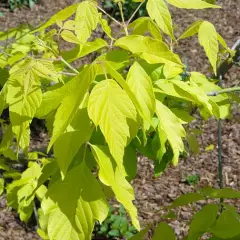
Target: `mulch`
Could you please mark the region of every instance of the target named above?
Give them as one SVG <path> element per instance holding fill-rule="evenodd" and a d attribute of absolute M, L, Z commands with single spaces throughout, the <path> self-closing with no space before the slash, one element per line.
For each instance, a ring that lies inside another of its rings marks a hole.
<path fill-rule="evenodd" d="M 192 127 L 202 129 L 204 133 L 198 138 L 201 148 L 200 153 L 196 156 L 190 155 L 186 158 L 181 160 L 177 167 L 170 166 L 160 177 L 155 178 L 154 174 L 152 161 L 140 156 L 138 162 L 138 173 L 136 178 L 133 182 L 136 195 L 136 199 L 135 203 L 139 212 L 139 216 L 142 227 L 151 224 L 155 224 L 159 222 L 161 218 L 159 211 L 161 207 L 170 203 L 178 196 L 184 193 L 195 191 L 195 188 L 202 187 L 207 185 L 218 187 L 217 180 L 217 121 L 213 119 L 205 122 L 197 118 L 192 124 Z M 240 0 L 219 0 L 218 3 L 223 8 L 219 10 L 205 10 L 201 11 L 191 10 L 182 10 L 170 7 L 177 34 L 183 32 L 185 28 L 193 22 L 199 19 L 204 19 L 213 23 L 218 31 L 224 38 L 230 46 L 240 37 L 239 18 L 240 20 Z M 224 183 L 224 187 L 232 187 L 240 191 L 240 116 L 239 105 L 234 105 L 232 119 L 223 121 L 223 161 Z M 4 9 L 0 11 L 4 12 L 4 16 L 0 18 L 0 30 L 4 30 L 24 22 L 28 22 L 35 26 L 49 18 L 54 13 L 73 2 L 69 0 L 42 0 L 41 3 L 32 10 L 26 9 L 22 9 L 11 13 Z M 0 240 L 4 240 L 39 239 L 35 231 L 29 230 L 29 227 L 19 222 L 17 215 L 14 211 L 9 211 L 6 207 L 4 196 L 0 202 Z M 182 41 L 175 47 L 175 51 L 180 54 L 184 62 L 188 64 L 190 71 L 199 71 L 205 73 L 209 72 L 209 65 L 203 50 L 198 43 L 197 37 L 193 37 Z M 187 226 L 192 212 L 187 208 L 182 207 L 177 213 L 179 218 L 171 223 L 179 237 L 184 236 L 188 230 Z M 233 67 L 224 82 L 224 86 L 239 86 L 240 80 L 240 68 Z M 188 175 L 200 174 L 200 180 L 196 187 L 190 186 L 184 181 Z M 43 144 L 41 139 L 35 140 L 33 138 L 32 145 L 34 149 L 36 145 L 40 148 Z M 214 149 L 208 152 L 205 147 L 214 144 Z M 240 208 L 240 202 L 237 200 L 233 202 L 238 209 Z"/>

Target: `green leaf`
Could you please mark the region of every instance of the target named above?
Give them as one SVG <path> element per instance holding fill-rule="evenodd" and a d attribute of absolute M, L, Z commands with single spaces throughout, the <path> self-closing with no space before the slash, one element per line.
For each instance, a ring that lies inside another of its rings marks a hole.
<path fill-rule="evenodd" d="M 218 36 L 215 27 L 210 22 L 204 21 L 203 22 L 200 26 L 198 36 L 200 45 L 203 46 L 203 47 L 210 62 L 213 68 L 215 74 L 216 74 L 217 68 L 217 59 L 219 48 L 218 40 Z"/>
<path fill-rule="evenodd" d="M 123 160 L 123 164 L 126 171 L 127 176 L 127 180 L 130 181 L 135 178 L 135 177 L 137 173 L 137 159 L 136 150 L 130 143 L 125 149 L 124 157 Z"/>
<path fill-rule="evenodd" d="M 183 195 L 182 195 L 175 200 L 174 201 L 169 207 L 169 208 L 173 208 L 182 206 L 190 204 L 198 201 L 205 200 L 204 196 L 200 195 L 202 194 L 194 193 L 188 193 Z"/>
<path fill-rule="evenodd" d="M 50 205 L 47 205 L 44 211 L 45 213 L 49 213 L 48 227 L 47 227 L 50 240 L 60 239 L 69 240 L 73 239 L 80 240 L 84 239 L 89 240 L 92 238 L 92 233 L 95 221 L 97 220 L 101 223 L 107 217 L 108 207 L 105 197 L 97 181 L 93 175 L 83 162 L 68 172 L 64 180 L 58 180 L 49 188 L 47 201 L 50 201 Z"/>
<path fill-rule="evenodd" d="M 163 63 L 168 64 L 174 66 L 183 67 L 183 66 L 178 56 L 171 52 L 168 47 L 165 43 L 159 40 L 150 38 L 151 37 L 145 36 L 136 35 L 133 35 L 129 36 L 123 37 L 117 40 L 114 45 L 120 47 L 129 51 L 137 55 L 146 61 L 151 64 L 159 63 Z"/>
<path fill-rule="evenodd" d="M 102 19 L 102 14 L 100 14 L 99 17 L 99 22 L 103 30 L 106 34 L 111 40 L 115 40 L 114 39 L 112 36 L 112 32 L 107 20 L 103 18 Z"/>
<path fill-rule="evenodd" d="M 173 32 L 172 21 L 170 13 L 166 4 L 164 0 L 148 0 L 147 3 L 147 10 L 149 15 L 152 19 L 156 21 L 161 30 L 172 38 L 174 38 Z"/>
<path fill-rule="evenodd" d="M 95 80 L 96 72 L 96 65 L 89 65 L 80 72 L 72 81 L 71 88 L 74 87 L 72 92 L 71 92 L 62 99 L 61 104 L 57 110 L 55 117 L 52 137 L 48 147 L 48 152 L 55 141 L 56 141 L 58 137 L 64 133 L 74 117 L 80 105 L 83 100 L 86 93 L 91 83 Z"/>
<path fill-rule="evenodd" d="M 155 228 L 154 232 L 154 236 L 153 234 L 152 240 L 174 240 L 176 239 L 175 234 L 173 230 L 167 223 L 163 222 L 162 222 Z"/>
<path fill-rule="evenodd" d="M 130 238 L 129 240 L 143 240 L 145 235 L 146 235 L 150 228 L 150 226 L 147 226 L 147 227 L 143 229 L 139 232 Z"/>
<path fill-rule="evenodd" d="M 54 153 L 61 171 L 63 177 L 64 176 L 65 176 L 69 166 L 74 157 L 77 153 L 79 149 L 84 142 L 89 141 L 90 136 L 92 132 L 91 123 L 87 113 L 87 109 L 85 108 L 80 108 L 77 112 L 71 123 L 68 127 L 67 132 L 66 132 L 59 137 L 56 141 L 54 145 Z"/>
<path fill-rule="evenodd" d="M 196 156 L 199 152 L 200 148 L 195 134 L 189 134 L 188 137 L 188 144 L 191 152 L 192 151 Z"/>
<path fill-rule="evenodd" d="M 218 189 L 210 188 L 212 187 L 207 187 L 202 189 L 201 189 L 200 193 L 204 195 L 205 196 L 212 198 L 224 198 L 231 199 L 240 198 L 240 192 L 235 190 L 231 188 Z"/>
<path fill-rule="evenodd" d="M 1 90 L 0 93 L 0 115 L 1 115 L 3 111 L 6 107 L 7 105 L 6 101 L 7 95 L 7 84 L 5 84 Z"/>
<path fill-rule="evenodd" d="M 205 2 L 201 0 L 193 0 L 195 1 L 191 0 L 167 0 L 168 3 L 174 6 L 179 8 L 192 9 L 197 9 L 214 8 L 222 8 L 219 6 L 210 4 Z"/>
<path fill-rule="evenodd" d="M 212 103 L 211 99 L 207 96 L 203 89 L 199 87 L 195 84 L 190 83 L 192 82 L 175 81 L 173 80 L 168 82 L 171 84 L 167 84 L 167 82 L 161 81 L 159 81 L 155 82 L 155 86 L 156 85 L 163 90 L 163 93 L 168 94 L 172 96 L 195 102 L 198 106 L 202 107 L 210 116 L 214 115 L 218 117 L 219 115 L 219 110 L 216 105 L 216 104 Z M 172 86 L 170 85 L 173 84 Z"/>
<path fill-rule="evenodd" d="M 14 136 L 12 130 L 12 126 L 11 124 L 7 127 L 6 131 L 2 132 L 4 133 L 1 141 L 0 148 L 0 153 L 1 153 L 5 154 L 3 153 L 8 150 L 10 147 Z"/>
<path fill-rule="evenodd" d="M 126 147 L 128 139 L 130 136 L 129 121 L 137 122 L 137 115 L 136 110 L 132 102 L 126 93 L 114 80 L 109 79 L 99 82 L 93 89 L 90 95 L 88 109 L 89 116 L 97 127 L 99 125 L 102 132 L 109 146 L 110 151 L 112 155 L 118 163 L 118 164 L 122 164 L 124 153 L 124 148 Z"/>
<path fill-rule="evenodd" d="M 2 178 L 0 178 L 0 196 L 3 194 L 4 190 L 4 179 Z"/>
<path fill-rule="evenodd" d="M 128 65 L 130 61 L 130 57 L 128 53 L 122 50 L 113 50 L 113 51 L 103 54 L 96 59 L 96 61 L 106 61 L 112 68 L 116 70 L 121 69 Z M 100 65 L 99 68 L 98 74 L 105 74 L 104 70 Z"/>
<path fill-rule="evenodd" d="M 8 92 L 7 99 L 7 103 L 9 104 L 10 118 L 12 125 L 12 129 L 15 135 L 16 135 L 17 141 L 20 147 L 25 151 L 26 151 L 29 144 L 29 133 L 30 135 L 29 125 L 31 121 L 34 116 L 37 109 L 40 106 L 42 98 L 42 94 L 39 83 L 38 78 L 32 69 L 28 69 L 28 62 L 25 63 L 27 64 L 23 66 L 23 69 L 21 69 L 12 74 L 8 81 L 8 89 L 12 90 Z"/>
<path fill-rule="evenodd" d="M 73 15 L 76 10 L 78 6 L 78 4 L 74 4 L 72 5 L 67 7 L 51 17 L 48 21 L 32 32 L 32 33 L 41 31 L 54 24 L 58 21 L 63 21 L 72 15 Z"/>
<path fill-rule="evenodd" d="M 210 80 L 206 78 L 203 74 L 196 72 L 191 72 L 190 75 L 191 73 L 190 81 L 194 82 L 195 83 L 203 90 L 207 93 L 209 92 L 222 90 L 219 86 Z M 230 102 L 229 98 L 227 94 L 220 94 L 217 96 L 209 97 L 212 101 L 218 105 L 220 114 L 220 117 L 223 119 L 227 117 L 231 114 L 230 107 Z"/>
<path fill-rule="evenodd" d="M 157 39 L 162 40 L 162 36 L 160 31 L 158 27 L 154 21 L 153 21 L 148 17 L 141 17 L 135 20 L 135 21 L 128 25 L 128 28 L 133 29 L 132 34 L 133 35 L 143 35 L 147 32 L 149 32 L 153 37 Z"/>
<path fill-rule="evenodd" d="M 68 95 L 75 90 L 76 90 L 76 86 L 78 83 L 79 79 L 76 75 L 76 77 L 69 81 L 63 86 L 56 89 L 45 92 L 42 97 L 42 102 L 35 115 L 38 118 L 45 118 L 58 108 L 61 103 L 62 99 Z"/>
<path fill-rule="evenodd" d="M 62 39 L 70 43 L 83 44 L 85 43 L 83 42 L 71 31 L 67 30 L 63 30 L 61 33 L 61 37 L 64 38 Z"/>
<path fill-rule="evenodd" d="M 159 101 L 156 101 L 156 113 L 159 120 L 159 127 L 165 134 L 172 148 L 174 156 L 173 157 L 172 161 L 175 166 L 178 162 L 178 160 L 180 153 L 184 151 L 184 145 L 182 139 L 182 138 L 186 136 L 185 130 L 184 129 L 181 124 L 180 120 L 173 114 L 169 108 L 164 105 Z"/>
<path fill-rule="evenodd" d="M 95 158 L 99 166 L 99 178 L 102 183 L 106 185 L 111 187 L 115 195 L 117 200 L 122 204 L 130 216 L 133 224 L 136 228 L 136 229 L 140 229 L 139 220 L 138 222 L 137 214 L 137 210 L 132 201 L 135 199 L 134 194 L 133 188 L 132 187 L 125 178 L 121 169 L 121 166 L 119 167 L 117 162 L 112 159 L 108 149 L 106 146 L 103 146 L 91 145 L 91 148 L 93 152 Z"/>
<path fill-rule="evenodd" d="M 190 25 L 178 39 L 178 40 L 188 38 L 186 37 L 190 37 L 198 33 L 201 23 L 202 25 L 203 20 L 199 20 Z"/>
<path fill-rule="evenodd" d="M 135 62 L 131 67 L 129 70 L 127 77 L 127 82 L 131 91 L 132 91 L 135 96 L 141 107 L 141 111 L 145 113 L 148 119 L 152 118 L 155 111 L 155 105 L 156 105 L 155 101 L 155 97 L 154 93 L 151 79 L 138 62 Z"/>
<path fill-rule="evenodd" d="M 4 159 L 0 158 L 0 169 L 2 170 L 9 171 L 10 170 L 7 164 L 6 164 Z"/>
<path fill-rule="evenodd" d="M 52 61 L 42 60 L 31 60 L 30 65 L 31 63 L 31 71 L 33 71 L 36 75 L 37 76 L 41 78 L 48 79 L 51 81 L 59 82 L 59 76 L 54 66 Z"/>
<path fill-rule="evenodd" d="M 20 179 L 12 182 L 11 184 L 7 185 L 7 198 L 8 206 L 10 206 L 16 209 L 20 215 L 20 219 L 25 222 L 27 222 L 31 216 L 33 211 L 33 202 L 35 195 L 31 194 L 37 185 L 37 181 L 40 176 L 41 172 L 41 170 L 40 165 L 36 163 L 32 163 L 22 174 Z"/>
<path fill-rule="evenodd" d="M 214 204 L 207 204 L 209 205 L 205 205 L 200 211 L 195 214 L 192 221 L 191 222 L 188 236 L 188 240 L 197 240 L 206 232 L 208 232 L 211 227 L 215 222 L 217 218 L 218 214 L 218 205 Z"/>
<path fill-rule="evenodd" d="M 117 229 L 113 229 L 109 231 L 108 234 L 109 236 L 114 237 L 120 237 L 121 234 L 119 230 Z"/>
<path fill-rule="evenodd" d="M 98 38 L 97 38 L 92 42 L 88 42 L 80 46 L 76 46 L 76 47 L 69 51 L 63 51 L 62 53 L 62 57 L 69 63 L 70 63 L 91 53 L 107 46 L 108 46 L 107 42 L 102 39 Z"/>
<path fill-rule="evenodd" d="M 214 226 L 212 226 L 211 231 L 215 236 L 225 239 L 232 238 L 240 234 L 240 224 L 239 220 L 232 211 L 228 209 L 229 210 L 224 210 L 218 218 Z"/>
<path fill-rule="evenodd" d="M 92 30 L 94 30 L 97 26 L 99 19 L 99 17 L 97 9 L 94 2 L 90 1 L 84 1 L 79 4 L 76 12 L 75 21 L 75 32 L 80 41 L 84 43 L 87 41 L 91 34 Z"/>
<path fill-rule="evenodd" d="M 221 45 L 227 50 L 229 50 L 228 46 L 226 42 L 223 38 L 218 32 L 217 34 L 218 40 Z"/>
<path fill-rule="evenodd" d="M 186 124 L 189 123 L 195 119 L 195 118 L 191 116 L 188 112 L 183 110 L 180 108 L 171 108 L 170 110 L 180 119 L 182 124 Z"/>
<path fill-rule="evenodd" d="M 125 91 L 128 96 L 131 100 L 132 102 L 135 106 L 138 113 L 140 117 L 150 123 L 151 121 L 151 119 L 149 119 L 145 112 L 143 112 L 141 107 L 136 97 L 130 89 L 129 86 L 125 80 L 122 76 L 122 75 L 117 72 L 112 66 L 112 65 L 107 62 L 104 62 L 104 66 L 106 70 L 118 83 Z M 134 130 L 133 133 L 135 133 L 137 129 L 136 128 L 140 126 L 136 125 Z M 133 127 L 133 124 L 131 124 L 132 126 L 130 127 Z M 135 137 L 133 136 L 129 138 L 132 139 L 130 138 Z M 138 120 L 137 118 L 136 122 Z"/>

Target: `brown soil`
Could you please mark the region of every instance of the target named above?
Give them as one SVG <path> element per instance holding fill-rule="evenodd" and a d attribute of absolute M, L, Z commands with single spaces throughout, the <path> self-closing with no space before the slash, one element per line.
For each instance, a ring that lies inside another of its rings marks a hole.
<path fill-rule="evenodd" d="M 188 176 L 194 174 L 200 174 L 200 180 L 198 187 L 209 185 L 217 187 L 217 122 L 211 118 L 207 123 L 200 120 L 194 121 L 193 126 L 204 130 L 204 134 L 199 138 L 201 149 L 199 156 L 188 156 L 187 159 L 183 159 L 177 167 L 171 167 L 158 178 L 154 178 L 153 173 L 153 165 L 151 161 L 145 158 L 139 157 L 138 172 L 137 178 L 133 182 L 136 195 L 136 204 L 138 208 L 141 225 L 144 226 L 150 223 L 159 223 L 160 215 L 155 213 L 163 206 L 171 202 L 179 195 L 190 191 L 194 191 L 194 188 L 183 181 Z M 230 47 L 240 36 L 240 30 L 238 21 L 240 18 L 240 0 L 219 0 L 218 3 L 222 6 L 222 10 L 210 10 L 198 11 L 180 10 L 175 8 L 171 8 L 173 19 L 176 25 L 176 30 L 179 35 L 189 24 L 198 19 L 204 19 L 208 20 L 214 24 L 219 32 L 226 40 Z M 223 121 L 223 144 L 224 186 L 228 186 L 240 190 L 240 115 L 239 106 L 235 106 L 233 110 L 233 119 Z M 0 31 L 17 25 L 23 22 L 29 22 L 35 26 L 48 18 L 54 13 L 73 2 L 73 0 L 44 0 L 33 10 L 26 9 L 18 10 L 12 14 L 4 9 L 4 17 L 0 17 Z M 17 216 L 14 211 L 7 211 L 5 201 L 3 197 L 0 202 L 0 240 L 39 239 L 34 231 L 31 231 L 17 220 Z M 176 49 L 184 61 L 188 63 L 190 71 L 196 70 L 204 73 L 208 72 L 209 65 L 204 53 L 197 41 L 197 37 L 182 41 Z M 187 231 L 187 223 L 191 215 L 189 209 L 183 208 L 178 212 L 179 220 L 172 223 L 178 236 L 183 236 Z M 234 86 L 239 85 L 240 79 L 240 72 L 238 68 L 234 67 L 226 77 L 224 85 L 229 86 Z M 33 141 L 33 148 L 42 148 L 43 144 L 41 139 L 37 139 Z M 213 143 L 215 147 L 213 151 L 206 151 L 205 147 Z M 240 209 L 240 201 L 235 201 L 236 206 Z"/>

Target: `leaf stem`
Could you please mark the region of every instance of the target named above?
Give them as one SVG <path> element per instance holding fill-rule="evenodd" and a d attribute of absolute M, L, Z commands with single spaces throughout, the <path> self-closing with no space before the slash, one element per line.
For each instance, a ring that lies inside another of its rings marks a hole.
<path fill-rule="evenodd" d="M 128 30 L 127 26 L 125 22 L 123 11 L 122 4 L 121 2 L 118 2 L 118 6 L 119 8 L 122 21 L 122 25 L 124 29 L 126 36 L 130 35 L 128 34 Z"/>
<path fill-rule="evenodd" d="M 228 93 L 240 91 L 240 87 L 231 87 L 233 88 L 229 88 L 217 91 L 213 91 L 206 94 L 209 96 L 218 96 L 220 94 Z"/>
<path fill-rule="evenodd" d="M 65 60 L 64 61 L 63 56 L 62 58 L 61 56 L 57 59 L 62 62 L 70 69 L 77 74 L 79 74 L 78 70 L 77 70 L 73 67 Z"/>
<path fill-rule="evenodd" d="M 134 12 L 131 16 L 127 22 L 126 26 L 127 25 L 128 26 L 134 17 L 137 13 L 141 7 L 146 1 L 147 0 L 143 0 L 145 1 L 141 2 Z"/>
<path fill-rule="evenodd" d="M 121 23 L 114 18 L 103 9 L 99 6 L 97 4 L 96 7 L 111 19 L 116 23 L 122 27 L 124 27 Z"/>
<path fill-rule="evenodd" d="M 57 72 L 60 74 L 70 76 L 76 76 L 78 74 L 74 73 L 67 72 L 61 71 L 63 72 Z"/>

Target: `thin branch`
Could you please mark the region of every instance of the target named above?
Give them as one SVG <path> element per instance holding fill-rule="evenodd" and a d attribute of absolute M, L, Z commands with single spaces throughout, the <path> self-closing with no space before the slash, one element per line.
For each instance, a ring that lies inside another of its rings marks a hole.
<path fill-rule="evenodd" d="M 60 74 L 70 76 L 76 76 L 78 74 L 74 73 L 67 72 L 61 71 L 63 72 L 57 72 Z"/>
<path fill-rule="evenodd" d="M 229 53 L 229 57 L 219 65 L 217 72 L 217 77 L 219 78 L 221 75 L 224 79 L 224 75 L 231 69 L 234 64 L 234 63 L 239 62 L 240 54 L 240 39 L 238 39 L 232 47 L 231 50 L 235 50 L 236 52 L 235 56 L 233 57 L 232 61 L 229 61 L 231 57 Z"/>
<path fill-rule="evenodd" d="M 78 70 L 77 70 L 73 67 L 65 60 L 64 61 L 63 56 L 62 58 L 61 56 L 57 59 L 62 62 L 70 69 L 77 74 L 79 74 Z"/>
<path fill-rule="evenodd" d="M 118 21 L 110 15 L 103 9 L 99 6 L 97 4 L 96 7 L 111 19 L 116 23 L 122 27 L 124 26 Z"/>
<path fill-rule="evenodd" d="M 143 0 L 145 1 L 141 2 L 134 12 L 131 16 L 127 22 L 127 27 L 129 25 L 131 21 L 137 13 L 141 7 L 146 1 L 147 0 Z"/>
<path fill-rule="evenodd" d="M 119 2 L 118 3 L 119 8 L 122 21 L 122 25 L 124 29 L 126 36 L 130 35 L 128 34 L 128 30 L 127 26 L 125 22 L 123 11 L 122 4 L 123 3 Z"/>
<path fill-rule="evenodd" d="M 218 96 L 219 94 L 230 93 L 240 91 L 240 87 L 231 87 L 233 88 L 229 88 L 217 91 L 213 91 L 206 94 L 209 96 Z"/>

